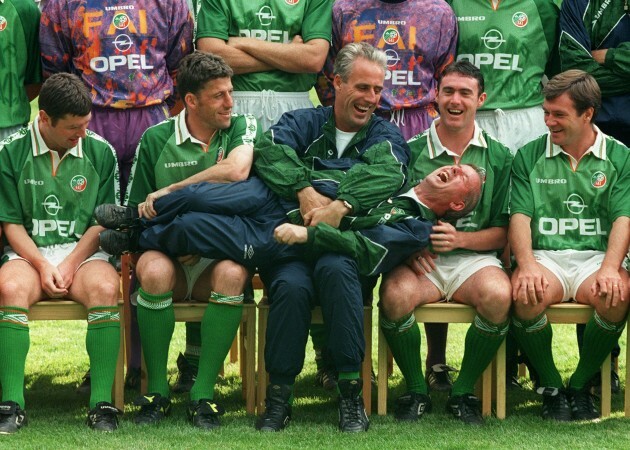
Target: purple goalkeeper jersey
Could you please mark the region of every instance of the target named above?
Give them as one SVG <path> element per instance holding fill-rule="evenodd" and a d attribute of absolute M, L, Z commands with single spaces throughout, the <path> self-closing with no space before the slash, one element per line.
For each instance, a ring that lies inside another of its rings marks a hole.
<path fill-rule="evenodd" d="M 173 79 L 180 59 L 192 51 L 193 22 L 185 0 L 48 0 L 43 11 L 40 24 L 40 40 L 44 77 L 59 72 L 70 72 L 79 75 L 90 89 L 93 103 L 98 106 L 121 109 L 142 107 L 162 103 L 175 92 Z"/>

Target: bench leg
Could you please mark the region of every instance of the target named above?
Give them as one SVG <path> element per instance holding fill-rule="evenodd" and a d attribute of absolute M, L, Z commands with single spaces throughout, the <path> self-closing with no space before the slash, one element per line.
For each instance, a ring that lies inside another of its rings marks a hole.
<path fill-rule="evenodd" d="M 612 355 L 608 354 L 601 367 L 601 392 L 601 417 L 609 417 L 611 412 L 611 378 L 610 374 L 611 370 L 611 356 Z"/>
<path fill-rule="evenodd" d="M 372 363 L 372 308 L 364 308 L 364 327 L 365 351 L 364 360 L 362 366 L 363 392 L 363 396 L 364 404 L 367 415 L 371 415 L 371 403 L 372 385 L 371 381 Z"/>
<path fill-rule="evenodd" d="M 498 350 L 495 358 L 496 374 L 496 417 L 499 419 L 504 419 L 506 415 L 506 341 L 504 340 Z"/>
<path fill-rule="evenodd" d="M 125 377 L 124 373 L 125 359 L 125 318 L 124 307 L 119 307 L 120 319 L 120 344 L 117 361 L 113 390 L 114 405 L 118 408 L 124 411 L 124 387 Z"/>
<path fill-rule="evenodd" d="M 387 413 L 388 377 L 388 365 L 389 353 L 387 343 L 384 335 L 379 325 L 378 338 L 378 394 L 377 405 L 378 415 L 386 415 Z"/>

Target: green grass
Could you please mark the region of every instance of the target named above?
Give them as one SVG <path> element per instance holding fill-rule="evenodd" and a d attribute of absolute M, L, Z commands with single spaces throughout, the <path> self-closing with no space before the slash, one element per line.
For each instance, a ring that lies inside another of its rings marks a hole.
<path fill-rule="evenodd" d="M 293 423 L 284 433 L 262 434 L 253 430 L 254 417 L 245 415 L 237 364 L 226 364 L 226 377 L 218 385 L 218 399 L 225 405 L 228 412 L 222 419 L 223 428 L 210 433 L 192 429 L 185 420 L 186 395 L 175 396 L 173 414 L 157 427 L 139 427 L 133 424 L 130 402 L 137 393 L 128 390 L 126 394 L 127 405 L 120 429 L 115 434 L 105 435 L 92 432 L 84 424 L 88 398 L 75 394 L 75 389 L 88 365 L 84 346 L 85 324 L 78 322 L 31 322 L 31 347 L 26 370 L 26 397 L 29 425 L 14 436 L 0 436 L 0 448 L 103 448 L 128 448 L 145 449 L 177 447 L 192 448 L 405 448 L 430 446 L 441 448 L 628 448 L 630 440 L 630 421 L 623 418 L 623 393 L 613 396 L 613 416 L 596 424 L 573 423 L 561 424 L 544 422 L 539 418 L 540 398 L 529 390 L 508 393 L 508 416 L 506 420 L 488 419 L 485 426 L 474 430 L 455 422 L 444 412 L 445 394 L 433 394 L 434 411 L 419 423 L 409 424 L 396 423 L 391 416 L 383 417 L 372 415 L 370 432 L 359 435 L 343 435 L 336 430 L 337 413 L 335 395 L 314 387 L 315 368 L 310 343 L 305 369 L 297 382 Z M 555 326 L 554 352 L 563 376 L 566 380 L 577 361 L 574 326 Z M 466 325 L 451 325 L 449 333 L 448 363 L 458 366 L 460 362 Z M 176 354 L 183 346 L 183 326 L 178 323 L 171 351 L 169 371 L 174 380 Z M 390 380 L 389 408 L 391 412 L 393 400 L 404 392 L 404 384 L 397 369 Z M 619 369 L 623 380 L 624 364 Z M 372 406 L 376 410 L 376 392 Z M 625 350 L 625 337 L 621 344 Z"/>

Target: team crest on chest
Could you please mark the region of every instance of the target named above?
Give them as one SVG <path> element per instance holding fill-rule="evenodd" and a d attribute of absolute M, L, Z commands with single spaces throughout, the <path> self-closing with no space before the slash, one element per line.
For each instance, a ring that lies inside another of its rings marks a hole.
<path fill-rule="evenodd" d="M 225 151 L 223 147 L 219 147 L 217 157 L 216 163 L 217 161 L 217 163 L 223 160 Z"/>
<path fill-rule="evenodd" d="M 285 3 L 291 6 L 296 5 L 299 3 L 299 0 L 285 0 Z"/>
<path fill-rule="evenodd" d="M 387 44 L 391 45 L 395 44 L 399 41 L 400 37 L 399 31 L 393 28 L 388 28 L 384 31 L 383 35 L 383 39 Z"/>
<path fill-rule="evenodd" d="M 76 175 L 70 180 L 70 185 L 73 191 L 78 192 L 82 192 L 86 189 L 87 185 L 87 178 L 82 175 Z"/>
<path fill-rule="evenodd" d="M 121 12 L 116 14 L 115 14 L 112 20 L 113 26 L 120 30 L 126 29 L 129 26 L 130 20 L 126 13 Z"/>
<path fill-rule="evenodd" d="M 525 27 L 528 23 L 528 17 L 526 13 L 522 12 L 516 12 L 512 17 L 512 21 L 515 26 L 519 28 L 521 28 Z"/>
<path fill-rule="evenodd" d="M 1 16 L 0 17 L 0 31 L 4 31 L 6 28 L 8 23 L 5 17 Z"/>
<path fill-rule="evenodd" d="M 591 181 L 592 186 L 599 189 L 605 186 L 607 181 L 606 175 L 602 172 L 598 171 L 593 174 Z"/>

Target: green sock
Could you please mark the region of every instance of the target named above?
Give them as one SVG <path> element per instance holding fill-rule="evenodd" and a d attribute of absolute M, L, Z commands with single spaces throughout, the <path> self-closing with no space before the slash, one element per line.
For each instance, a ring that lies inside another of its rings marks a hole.
<path fill-rule="evenodd" d="M 111 397 L 120 345 L 120 314 L 117 306 L 102 306 L 88 309 L 88 322 L 86 338 L 86 347 L 90 362 L 91 382 L 90 408 L 94 408 L 98 402 L 111 402 Z"/>
<path fill-rule="evenodd" d="M 139 288 L 137 316 L 144 358 L 147 370 L 148 382 L 148 393 L 157 393 L 168 398 L 169 390 L 167 375 L 167 364 L 169 348 L 174 329 L 175 321 L 174 310 L 172 304 L 172 291 L 162 294 L 152 295 Z"/>
<path fill-rule="evenodd" d="M 201 350 L 202 335 L 202 326 L 200 322 L 185 322 L 186 336 L 185 335 L 186 345 L 184 355 L 188 363 L 198 369 Z"/>
<path fill-rule="evenodd" d="M 341 380 L 351 380 L 360 378 L 360 374 L 357 370 L 357 372 L 340 372 L 338 375 L 338 379 Z"/>
<path fill-rule="evenodd" d="M 562 379 L 554 363 L 551 346 L 553 334 L 551 325 L 548 321 L 546 314 L 544 312 L 532 320 L 522 320 L 512 316 L 512 329 L 515 337 L 521 348 L 528 357 L 540 377 L 539 382 L 541 387 L 548 387 L 563 388 Z"/>
<path fill-rule="evenodd" d="M 0 307 L 0 385 L 2 388 L 2 401 L 13 401 L 19 404 L 23 408 L 25 407 L 24 392 L 24 377 L 26 357 L 29 349 L 30 342 L 28 322 L 28 310 L 21 308 L 8 306 Z"/>
<path fill-rule="evenodd" d="M 509 321 L 498 324 L 491 322 L 477 314 L 466 335 L 463 361 L 459 375 L 453 386 L 451 393 L 453 396 L 473 393 L 475 384 L 477 380 L 492 360 L 506 335 L 509 327 Z"/>
<path fill-rule="evenodd" d="M 204 314 L 201 324 L 201 353 L 197 378 L 190 392 L 190 399 L 194 401 L 202 399 L 213 399 L 216 380 L 222 365 L 225 360 L 238 329 L 242 317 L 243 295 L 233 296 L 228 296 L 212 292 L 210 297 L 210 301 Z"/>
<path fill-rule="evenodd" d="M 611 352 L 615 344 L 621 335 L 626 323 L 626 320 L 616 323 L 607 321 L 600 316 L 595 311 L 592 317 L 586 325 L 584 333 L 583 346 L 580 359 L 575 372 L 570 379 L 569 385 L 571 388 L 580 389 L 584 387 L 587 383 L 600 368 L 607 355 Z"/>
<path fill-rule="evenodd" d="M 410 314 L 395 322 L 390 321 L 381 315 L 380 325 L 394 358 L 400 369 L 405 379 L 408 392 L 427 394 L 428 388 L 423 376 L 420 357 L 420 347 L 421 343 L 420 330 L 413 314 Z"/>

